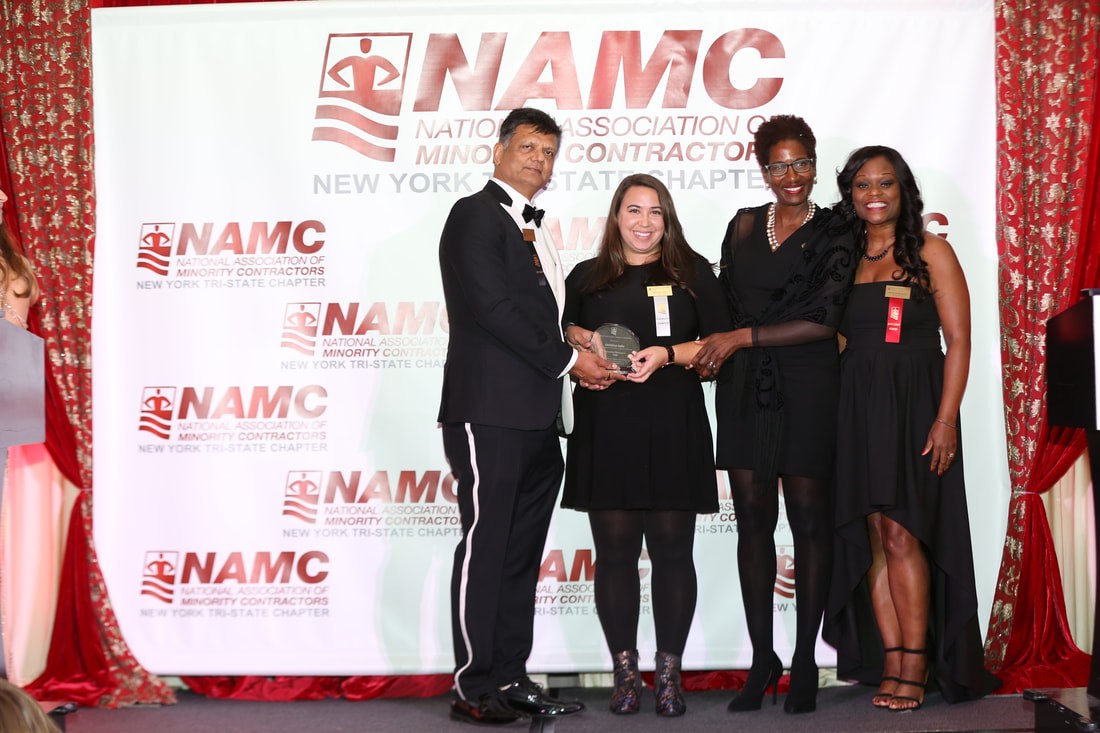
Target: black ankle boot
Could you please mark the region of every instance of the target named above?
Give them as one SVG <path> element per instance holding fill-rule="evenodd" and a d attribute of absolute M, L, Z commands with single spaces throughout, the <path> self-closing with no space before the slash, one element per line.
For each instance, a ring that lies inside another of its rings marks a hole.
<path fill-rule="evenodd" d="M 638 665 L 638 650 L 628 650 L 612 654 L 614 682 L 613 692 L 609 705 L 610 710 L 616 714 L 630 714 L 639 712 L 642 683 Z"/>
<path fill-rule="evenodd" d="M 658 715 L 669 717 L 682 716 L 686 711 L 686 704 L 683 697 L 681 686 L 681 656 L 658 651 L 656 655 L 656 666 L 654 678 L 656 701 L 656 711 Z"/>
<path fill-rule="evenodd" d="M 780 658 L 773 652 L 766 666 L 753 665 L 741 693 L 728 704 L 727 708 L 728 712 L 739 712 L 759 710 L 768 688 L 772 689 L 773 706 L 776 702 L 778 681 L 782 674 L 783 667 Z"/>

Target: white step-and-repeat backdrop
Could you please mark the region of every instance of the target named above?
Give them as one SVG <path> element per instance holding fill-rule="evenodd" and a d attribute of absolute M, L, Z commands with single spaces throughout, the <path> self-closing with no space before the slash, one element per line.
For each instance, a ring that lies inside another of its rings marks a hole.
<path fill-rule="evenodd" d="M 553 113 L 566 132 L 551 188 L 540 199 L 566 267 L 594 255 L 612 190 L 623 175 L 644 170 L 669 184 L 692 245 L 716 260 L 725 223 L 738 208 L 770 200 L 750 148 L 755 126 L 774 113 L 802 114 L 818 134 L 818 204 L 836 201 L 834 173 L 854 147 L 878 142 L 900 148 L 920 177 L 933 230 L 948 237 L 960 255 L 972 287 L 975 349 L 965 411 L 969 488 L 984 622 L 988 612 L 1003 539 L 1008 490 L 1001 403 L 996 311 L 994 25 L 992 0 L 697 2 L 559 2 L 537 9 L 489 2 L 314 2 L 113 9 L 92 12 L 97 208 L 94 341 L 95 536 L 99 557 L 125 637 L 142 663 L 155 672 L 183 674 L 337 674 L 445 671 L 451 668 L 447 581 L 460 522 L 435 418 L 448 329 L 436 262 L 438 236 L 452 201 L 484 186 L 500 119 L 514 106 L 535 105 Z M 600 670 L 608 659 L 592 601 L 593 548 L 584 516 L 564 509 L 556 514 L 542 565 L 532 671 Z M 746 666 L 750 656 L 736 577 L 736 521 L 726 493 L 719 514 L 699 517 L 696 548 L 701 598 L 686 656 L 689 669 Z M 781 517 L 774 602 L 779 649 L 790 648 L 796 602 L 789 533 Z M 644 659 L 653 653 L 647 602 L 641 640 Z"/>

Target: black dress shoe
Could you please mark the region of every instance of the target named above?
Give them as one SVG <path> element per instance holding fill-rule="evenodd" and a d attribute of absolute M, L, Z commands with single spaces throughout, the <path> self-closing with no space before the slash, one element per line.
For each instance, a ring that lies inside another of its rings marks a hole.
<path fill-rule="evenodd" d="M 506 704 L 513 710 L 533 716 L 563 716 L 578 713 L 585 709 L 584 704 L 578 701 L 559 701 L 547 695 L 539 685 L 535 683 L 528 677 L 524 676 L 501 690 L 501 694 Z"/>
<path fill-rule="evenodd" d="M 472 701 L 456 698 L 452 699 L 450 717 L 455 720 L 486 725 L 505 725 L 527 718 L 523 714 L 508 706 L 500 695 L 491 693 L 485 693 L 480 696 L 475 705 Z"/>

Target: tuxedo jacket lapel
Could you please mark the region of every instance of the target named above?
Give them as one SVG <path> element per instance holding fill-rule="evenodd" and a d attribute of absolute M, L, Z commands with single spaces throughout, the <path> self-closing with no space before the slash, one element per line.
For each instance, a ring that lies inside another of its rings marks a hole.
<path fill-rule="evenodd" d="M 566 295 L 564 271 L 557 250 L 546 231 L 540 227 L 522 224 L 522 215 L 514 208 L 515 204 L 507 192 L 494 182 L 489 180 L 485 188 L 508 212 L 516 223 L 518 229 L 517 236 L 522 242 L 522 229 L 531 227 L 535 232 L 534 247 L 542 265 L 543 272 L 557 306 L 559 336 L 564 340 L 560 327 L 560 322 L 563 315 Z M 562 394 L 560 414 L 564 433 L 568 434 L 572 432 L 574 421 L 572 399 L 573 383 L 567 375 L 562 381 Z"/>
<path fill-rule="evenodd" d="M 548 235 L 540 228 L 536 228 L 536 236 L 535 247 L 543 266 L 543 271 L 552 290 L 558 306 L 559 321 L 563 315 L 565 300 L 565 280 L 563 270 L 558 253 Z"/>
<path fill-rule="evenodd" d="M 543 264 L 543 271 L 557 302 L 559 326 L 563 315 L 566 295 L 564 273 L 557 250 L 548 236 L 542 229 L 538 227 L 536 237 L 536 250 Z M 567 375 L 562 381 L 562 398 L 560 415 L 562 432 L 567 435 L 572 433 L 574 422 L 572 394 L 573 385 L 571 379 Z"/>
<path fill-rule="evenodd" d="M 559 322 L 564 311 L 565 289 L 565 281 L 563 269 L 557 251 L 546 232 L 540 227 L 524 223 L 517 203 L 512 200 L 508 193 L 493 181 L 486 183 L 486 189 L 508 212 L 516 223 L 518 229 L 517 235 L 522 241 L 522 230 L 531 228 L 535 233 L 534 247 L 543 269 L 543 273 L 547 280 L 558 308 Z"/>

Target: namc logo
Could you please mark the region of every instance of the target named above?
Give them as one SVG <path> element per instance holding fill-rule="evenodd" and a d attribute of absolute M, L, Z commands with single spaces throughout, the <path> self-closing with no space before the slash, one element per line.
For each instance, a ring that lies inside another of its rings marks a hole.
<path fill-rule="evenodd" d="M 385 162 L 394 162 L 399 128 L 396 124 L 400 111 L 412 39 L 412 33 L 361 33 L 357 34 L 329 34 L 324 55 L 313 140 L 333 142 L 351 149 L 366 157 Z"/>
<path fill-rule="evenodd" d="M 187 279 L 277 275 L 284 276 L 324 276 L 325 223 L 316 219 L 305 220 L 200 222 L 194 221 L 142 223 L 138 236 L 136 266 L 162 278 L 174 277 Z"/>
<path fill-rule="evenodd" d="M 438 118 L 445 92 L 453 95 L 464 113 L 510 110 L 534 100 L 549 100 L 558 111 L 609 110 L 624 104 L 624 110 L 687 109 L 692 88 L 699 89 L 721 110 L 745 110 L 760 107 L 777 97 L 785 79 L 755 67 L 758 60 L 782 60 L 788 56 L 781 40 L 770 30 L 738 27 L 712 37 L 710 29 L 662 30 L 655 46 L 639 31 L 605 30 L 597 36 L 566 31 L 544 31 L 536 35 L 489 31 L 463 38 L 456 33 L 429 33 L 418 46 L 419 78 L 408 80 L 413 33 L 330 34 L 325 48 L 312 140 L 338 143 L 370 159 L 394 163 L 404 89 L 415 87 L 409 114 L 427 113 L 415 123 L 432 137 L 468 137 L 470 130 L 449 116 Z M 496 118 L 479 121 L 476 136 L 495 138 Z M 423 149 L 416 155 L 419 162 L 445 162 Z M 592 80 L 585 89 L 582 80 Z"/>
<path fill-rule="evenodd" d="M 159 276 L 167 276 L 171 259 L 171 248 L 174 237 L 175 227 L 174 223 L 146 223 L 141 226 L 137 267 L 147 269 Z"/>
<path fill-rule="evenodd" d="M 232 587 L 265 585 L 286 588 L 297 585 L 315 586 L 324 582 L 329 575 L 330 557 L 323 551 L 314 549 L 309 551 L 201 552 L 183 552 L 169 551 L 149 551 L 145 553 L 140 594 L 165 604 L 172 604 L 179 588 L 182 605 L 223 605 L 223 600 L 206 601 L 195 598 L 198 587 Z M 233 592 L 218 594 L 225 596 Z"/>
<path fill-rule="evenodd" d="M 325 524 L 344 524 L 349 516 L 375 513 L 374 507 L 378 505 L 410 505 L 438 511 L 440 507 L 457 504 L 454 475 L 448 471 L 426 470 L 324 471 L 299 469 L 288 472 L 282 491 L 282 515 L 307 524 L 317 524 L 320 515 L 326 511 Z"/>
<path fill-rule="evenodd" d="M 284 494 L 282 515 L 298 519 L 308 524 L 316 524 L 322 477 L 322 471 L 290 471 L 287 477 Z"/>
<path fill-rule="evenodd" d="M 288 303 L 284 312 L 281 347 L 291 349 L 308 356 L 314 355 L 317 344 L 317 339 L 321 310 L 321 303 L 317 302 L 307 303 Z"/>
<path fill-rule="evenodd" d="M 168 551 L 151 551 L 145 553 L 140 595 L 147 596 L 161 602 L 170 604 L 173 600 L 175 583 L 178 566 L 178 552 Z"/>
<path fill-rule="evenodd" d="M 311 357 L 336 358 L 437 358 L 445 351 L 449 324 L 445 308 L 440 301 L 395 301 L 333 303 L 307 302 L 289 302 L 282 313 L 280 347 Z M 408 337 L 396 341 L 387 337 Z"/>
<path fill-rule="evenodd" d="M 159 439 L 166 440 L 170 438 L 176 394 L 176 388 L 160 386 L 143 388 L 139 421 L 139 431 L 147 432 Z"/>
<path fill-rule="evenodd" d="M 143 388 L 138 429 L 164 441 L 172 439 L 196 443 L 239 440 L 250 441 L 297 441 L 305 439 L 325 439 L 323 417 L 327 409 L 328 392 L 324 386 L 317 384 L 299 385 L 268 385 L 215 387 L 211 386 L 188 386 L 178 387 L 154 386 Z"/>

